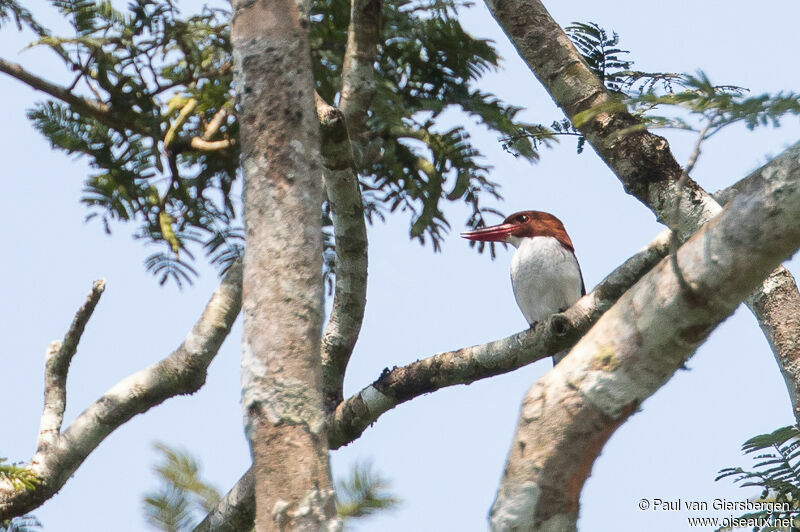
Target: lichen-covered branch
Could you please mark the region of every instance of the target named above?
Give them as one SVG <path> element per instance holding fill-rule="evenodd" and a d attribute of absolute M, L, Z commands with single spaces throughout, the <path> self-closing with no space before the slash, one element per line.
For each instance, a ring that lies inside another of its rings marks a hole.
<path fill-rule="evenodd" d="M 610 112 L 600 112 L 577 126 L 601 158 L 618 177 L 627 191 L 648 206 L 664 224 L 677 229 L 681 240 L 686 239 L 720 211 L 720 205 L 695 182 L 688 178 L 680 185 L 681 169 L 671 153 L 666 140 L 643 129 L 628 133 L 637 123 L 636 119 L 623 109 Z M 532 71 L 542 83 L 556 103 L 570 117 L 610 101 L 611 97 L 600 80 L 594 75 L 564 32 L 552 18 L 540 0 L 487 0 L 487 4 L 495 17 Z M 747 302 L 766 335 L 786 381 L 798 421 L 800 414 L 797 392 L 800 387 L 800 349 L 790 340 L 800 334 L 800 325 L 792 317 L 800 306 L 800 295 L 791 276 L 784 269 L 778 269 L 768 277 Z M 746 179 L 716 197 L 723 203 L 749 180 Z M 681 209 L 671 208 L 677 204 Z"/>
<path fill-rule="evenodd" d="M 105 280 L 99 280 L 94 282 L 91 290 L 85 302 L 78 310 L 73 321 L 64 337 L 63 341 L 55 341 L 47 348 L 45 365 L 44 402 L 37 447 L 37 452 L 43 452 L 49 446 L 56 442 L 60 434 L 66 405 L 66 388 L 67 376 L 70 364 L 77 350 L 78 344 L 86 326 L 105 288 Z"/>
<path fill-rule="evenodd" d="M 326 189 L 333 222 L 336 258 L 335 267 L 335 289 L 332 311 L 322 336 L 322 354 L 323 392 L 326 411 L 331 411 L 343 400 L 343 384 L 346 368 L 359 334 L 363 320 L 366 302 L 368 258 L 367 249 L 367 237 L 361 193 L 357 174 L 351 169 L 339 170 L 327 170 L 325 176 Z"/>
<path fill-rule="evenodd" d="M 569 347 L 630 287 L 666 255 L 669 247 L 669 232 L 665 231 L 610 274 L 591 292 L 562 314 L 556 315 L 548 322 L 501 340 L 432 356 L 405 366 L 388 370 L 373 383 L 341 404 L 331 416 L 328 434 L 330 448 L 337 448 L 356 440 L 367 427 L 386 411 L 415 397 L 449 386 L 468 383 L 516 369 Z M 252 467 L 237 483 L 197 530 L 210 530 L 207 523 L 247 523 L 248 516 L 252 520 L 254 505 L 251 477 Z M 235 528 L 222 528 L 219 530 L 235 530 Z"/>
<path fill-rule="evenodd" d="M 367 273 L 367 239 L 362 198 L 357 171 L 363 163 L 360 154 L 364 151 L 367 113 L 377 88 L 374 69 L 380 35 L 381 17 L 381 0 L 352 0 L 347 42 L 343 62 L 341 95 L 338 110 L 328 105 L 316 94 L 316 109 L 323 127 L 323 151 L 326 169 L 325 184 L 333 222 L 336 254 L 335 271 L 335 290 L 332 311 L 322 337 L 323 391 L 326 411 L 332 411 L 343 399 L 343 383 L 347 365 L 360 332 L 366 303 Z"/>
<path fill-rule="evenodd" d="M 637 119 L 623 109 L 611 112 L 600 112 L 576 126 L 601 158 L 619 178 L 628 193 L 633 195 L 651 209 L 662 223 L 669 227 L 677 227 L 681 237 L 685 239 L 721 210 L 717 203 L 691 179 L 687 179 L 684 186 L 678 187 L 682 169 L 673 157 L 666 139 L 635 127 L 640 125 Z M 487 0 L 488 7 L 523 59 L 560 108 L 571 118 L 584 111 L 609 103 L 612 97 L 601 82 L 589 68 L 562 28 L 556 23 L 539 0 Z M 679 219 L 674 220 L 676 213 L 674 207 L 677 195 L 681 196 Z"/>
<path fill-rule="evenodd" d="M 350 18 L 347 43 L 343 60 L 341 96 L 339 106 L 344 116 L 350 134 L 360 144 L 369 108 L 377 88 L 377 81 L 374 74 L 378 43 L 380 42 L 381 16 L 382 0 L 351 0 Z"/>
<path fill-rule="evenodd" d="M 316 116 L 309 39 L 308 3 L 301 0 L 274 0 L 267 2 L 233 1 L 231 39 L 239 113 L 241 156 L 244 178 L 244 217 L 246 232 L 243 285 L 242 399 L 245 427 L 253 459 L 256 530 L 335 530 L 338 526 L 329 463 L 322 390 L 320 331 L 322 327 L 322 241 L 321 212 L 323 195 L 319 123 Z"/>
<path fill-rule="evenodd" d="M 34 455 L 27 467 L 38 479 L 34 489 L 19 489 L 9 484 L 0 483 L 0 521 L 22 515 L 36 508 L 59 490 L 91 452 L 112 432 L 136 415 L 142 413 L 171 397 L 195 392 L 204 384 L 208 367 L 227 335 L 241 308 L 242 274 L 241 262 L 236 262 L 231 268 L 205 308 L 201 316 L 182 344 L 168 356 L 157 363 L 122 380 L 80 414 L 69 427 Z"/>
<path fill-rule="evenodd" d="M 522 404 L 519 422 L 490 519 L 493 530 L 575 530 L 580 492 L 597 456 L 616 428 L 675 373 L 720 322 L 730 315 L 771 270 L 800 247 L 800 147 L 795 146 L 763 168 L 742 194 L 681 247 L 677 257 L 683 273 L 703 297 L 691 297 L 682 291 L 668 260 L 663 260 L 608 310 L 562 362 L 530 389 Z"/>
<path fill-rule="evenodd" d="M 668 248 L 668 233 L 661 234 L 648 246 L 630 258 L 605 278 L 597 287 L 562 314 L 555 315 L 546 322 L 506 338 L 475 346 L 438 354 L 419 360 L 408 365 L 387 370 L 374 382 L 339 405 L 331 418 L 329 429 L 329 443 L 333 450 L 356 439 L 385 412 L 406 401 L 448 386 L 471 383 L 481 379 L 509 372 L 536 361 L 550 356 L 572 346 L 622 294 L 666 255 Z"/>
<path fill-rule="evenodd" d="M 255 517 L 254 485 L 255 479 L 253 470 L 251 467 L 208 515 L 194 528 L 194 532 L 240 532 L 252 529 Z"/>
<path fill-rule="evenodd" d="M 763 332 L 769 343 L 785 381 L 796 421 L 800 424 L 800 295 L 794 277 L 785 267 L 778 267 L 748 299 L 747 304 L 756 316 Z"/>

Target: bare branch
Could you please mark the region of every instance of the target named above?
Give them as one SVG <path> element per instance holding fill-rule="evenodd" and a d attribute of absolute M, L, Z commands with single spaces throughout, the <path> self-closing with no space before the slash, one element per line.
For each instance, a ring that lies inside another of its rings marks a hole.
<path fill-rule="evenodd" d="M 255 476 L 251 467 L 218 504 L 216 508 L 205 517 L 203 521 L 194 528 L 194 532 L 239 532 L 252 529 L 255 517 L 254 488 Z"/>
<path fill-rule="evenodd" d="M 668 253 L 669 232 L 665 231 L 657 236 L 649 245 L 634 255 L 605 278 L 597 287 L 564 313 L 556 315 L 548 322 L 501 340 L 452 352 L 437 354 L 404 367 L 388 370 L 371 385 L 339 405 L 329 421 L 328 437 L 330 448 L 334 449 L 352 442 L 383 413 L 400 404 L 425 393 L 456 384 L 466 384 L 495 375 L 508 372 L 569 347 L 583 334 L 613 302 Z M 213 512 L 209 514 L 197 530 L 213 530 L 208 526 L 222 526 L 223 522 L 252 523 L 254 504 L 251 477 L 252 467 L 238 482 Z M 218 530 L 241 530 L 234 527 Z"/>
<path fill-rule="evenodd" d="M 684 277 L 678 263 L 677 253 L 680 243 L 680 239 L 677 221 L 680 220 L 682 193 L 685 186 L 701 152 L 702 143 L 704 142 L 713 123 L 713 119 L 702 128 L 699 133 L 687 163 L 682 170 L 677 186 L 677 190 L 673 199 L 675 204 L 674 211 L 672 218 L 670 245 L 670 258 L 671 264 L 680 285 L 683 290 L 692 297 L 698 297 L 695 287 L 691 286 Z"/>
<path fill-rule="evenodd" d="M 239 260 L 231 268 L 203 311 L 202 315 L 184 341 L 175 351 L 161 361 L 122 380 L 80 414 L 66 430 L 51 444 L 36 453 L 27 467 L 40 480 L 34 489 L 16 489 L 12 486 L 0 484 L 0 521 L 24 514 L 37 507 L 59 490 L 90 453 L 112 432 L 136 415 L 142 413 L 171 397 L 195 392 L 204 384 L 208 366 L 220 348 L 240 310 L 242 289 L 242 266 Z"/>
<path fill-rule="evenodd" d="M 51 343 L 47 351 L 45 370 L 44 405 L 40 426 L 37 448 L 37 452 L 43 452 L 58 439 L 61 430 L 66 402 L 66 384 L 69 367 L 85 328 L 105 288 L 105 280 L 100 279 L 94 282 L 91 290 L 86 300 L 77 312 L 63 340 Z"/>
<path fill-rule="evenodd" d="M 374 65 L 377 55 L 377 47 L 380 39 L 382 0 L 351 0 L 351 9 L 347 44 L 343 60 L 341 96 L 339 106 L 343 114 L 351 137 L 358 138 L 362 136 L 368 110 L 377 89 L 377 84 L 374 74 Z"/>
<path fill-rule="evenodd" d="M 328 170 L 325 175 L 325 184 L 333 221 L 336 253 L 335 274 L 335 291 L 332 311 L 323 333 L 321 343 L 322 351 L 323 395 L 327 412 L 333 410 L 343 400 L 343 384 L 346 368 L 359 334 L 363 319 L 366 302 L 367 276 L 367 238 L 362 199 L 357 174 L 350 169 L 342 170 Z"/>
<path fill-rule="evenodd" d="M 747 300 L 747 304 L 757 319 L 775 357 L 786 384 L 796 421 L 800 424 L 800 344 L 797 340 L 800 336 L 800 297 L 794 277 L 787 269 L 782 266 L 775 270 Z M 727 188 L 714 194 L 715 199 L 721 204 L 727 204 L 742 191 L 751 186 L 751 182 L 759 177 L 758 171 Z"/>
<path fill-rule="evenodd" d="M 624 110 L 598 113 L 584 123 L 576 125 L 600 156 L 618 177 L 627 191 L 649 207 L 663 223 L 678 230 L 681 240 L 685 239 L 718 213 L 721 208 L 707 192 L 687 177 L 684 186 L 680 184 L 681 170 L 671 153 L 667 141 L 641 128 L 637 133 L 623 134 L 638 124 L 636 119 Z M 501 2 L 487 1 L 487 5 L 522 57 L 556 102 L 569 117 L 609 101 L 611 97 L 599 79 L 592 73 L 566 35 L 552 18 L 539 0 L 508 0 Z M 798 420 L 800 415 L 797 391 L 800 387 L 800 352 L 785 340 L 800 330 L 795 322 L 789 318 L 793 309 L 800 308 L 800 298 L 794 282 L 780 267 L 764 281 L 762 287 L 768 291 L 757 290 L 748 301 L 749 308 L 753 311 L 766 334 L 788 386 Z M 735 195 L 739 183 L 721 194 L 719 198 L 722 202 Z M 788 306 L 785 312 L 777 310 L 782 302 Z M 669 207 L 677 203 L 682 208 L 677 212 Z"/>
<path fill-rule="evenodd" d="M 333 308 L 322 337 L 323 393 L 326 409 L 330 413 L 343 399 L 343 384 L 346 368 L 359 334 L 363 319 L 366 300 L 367 274 L 367 238 L 362 199 L 357 170 L 363 162 L 355 153 L 362 153 L 367 112 L 377 89 L 377 83 L 374 76 L 374 64 L 380 39 L 381 0 L 352 0 L 347 43 L 343 61 L 341 97 L 338 110 L 329 105 L 316 93 L 315 100 L 318 116 L 323 126 L 323 152 L 327 169 L 325 184 L 333 221 L 336 252 L 335 270 L 336 280 Z"/>
<path fill-rule="evenodd" d="M 662 232 L 645 248 L 632 256 L 610 274 L 591 291 L 563 313 L 554 315 L 546 322 L 506 338 L 479 345 L 434 355 L 401 367 L 386 370 L 377 380 L 339 405 L 330 419 L 328 436 L 331 449 L 335 449 L 356 439 L 385 412 L 413 398 L 449 386 L 471 383 L 481 379 L 509 372 L 541 359 L 549 357 L 571 347 L 627 289 L 646 273 L 668 253 L 669 232 Z"/>
<path fill-rule="evenodd" d="M 779 267 L 760 286 L 746 302 L 756 316 L 760 326 L 769 343 L 785 381 L 790 398 L 795 419 L 800 425 L 800 341 L 800 296 L 794 277 L 785 267 Z"/>
<path fill-rule="evenodd" d="M 615 430 L 636 410 L 639 404 L 663 385 L 708 336 L 769 273 L 800 246 L 800 145 L 795 146 L 763 168 L 745 192 L 678 250 L 684 274 L 706 296 L 702 299 L 688 298 L 680 288 L 667 259 L 662 262 L 635 285 L 587 333 L 564 360 L 530 389 L 523 403 L 519 423 L 498 494 L 490 515 L 493 530 L 575 530 L 580 492 L 598 454 Z"/>
<path fill-rule="evenodd" d="M 637 119 L 617 106 L 614 111 L 597 113 L 582 123 L 575 124 L 601 158 L 619 178 L 627 192 L 633 195 L 652 210 L 667 227 L 678 226 L 680 236 L 685 239 L 722 209 L 693 180 L 688 179 L 680 191 L 682 209 L 676 221 L 673 207 L 682 170 L 674 158 L 665 139 L 643 129 Z M 568 37 L 553 19 L 539 0 L 508 0 L 501 2 L 488 0 L 487 5 L 526 63 L 570 120 L 582 112 L 610 102 L 612 98 L 601 81 L 594 75 Z"/>

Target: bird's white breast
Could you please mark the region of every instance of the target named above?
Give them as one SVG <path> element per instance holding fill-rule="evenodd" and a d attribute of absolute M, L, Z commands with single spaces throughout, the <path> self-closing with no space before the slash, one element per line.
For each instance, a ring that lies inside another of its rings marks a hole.
<path fill-rule="evenodd" d="M 570 306 L 581 297 L 582 281 L 579 266 L 574 254 L 559 243 L 555 238 L 547 236 L 537 236 L 532 238 L 523 238 L 511 243 L 517 244 L 517 249 L 512 259 L 511 268 L 511 275 L 513 290 L 518 304 L 529 325 L 539 321 L 550 315 Z"/>

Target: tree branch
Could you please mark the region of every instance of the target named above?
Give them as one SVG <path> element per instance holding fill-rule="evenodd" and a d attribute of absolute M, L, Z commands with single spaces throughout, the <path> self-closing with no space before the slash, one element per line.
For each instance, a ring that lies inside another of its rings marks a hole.
<path fill-rule="evenodd" d="M 69 105 L 72 110 L 80 114 L 90 117 L 107 126 L 120 132 L 131 131 L 149 137 L 160 138 L 160 133 L 146 126 L 123 120 L 116 115 L 112 107 L 98 100 L 87 99 L 77 95 L 67 88 L 54 84 L 27 71 L 20 65 L 0 58 L 0 71 L 9 75 L 28 85 L 32 88 L 43 92 Z M 235 145 L 235 139 L 227 139 L 211 141 L 204 137 L 181 138 L 176 136 L 177 130 L 172 135 L 168 134 L 166 143 L 174 153 L 178 153 L 190 148 L 199 151 L 216 151 L 230 148 Z M 184 122 L 192 109 L 183 117 Z M 220 123 L 214 124 L 217 129 Z"/>
<path fill-rule="evenodd" d="M 146 136 L 153 136 L 153 132 L 148 128 L 129 124 L 115 116 L 111 107 L 100 101 L 86 99 L 77 95 L 65 88 L 47 81 L 27 71 L 20 65 L 0 58 L 0 71 L 13 77 L 33 88 L 46 93 L 53 97 L 66 103 L 76 112 L 93 118 L 107 126 L 119 131 L 133 131 Z"/>
<path fill-rule="evenodd" d="M 554 315 L 546 322 L 511 336 L 488 343 L 437 354 L 402 367 L 386 369 L 377 380 L 339 405 L 331 417 L 328 436 L 331 449 L 335 449 L 356 439 L 385 412 L 411 399 L 449 386 L 472 383 L 478 380 L 509 372 L 569 348 L 577 341 L 622 294 L 667 254 L 669 245 L 669 232 L 662 232 L 646 247 L 625 261 L 591 291 L 563 313 Z"/>
<path fill-rule="evenodd" d="M 347 365 L 358 337 L 363 319 L 366 300 L 367 274 L 367 238 L 362 199 L 357 172 L 364 162 L 355 154 L 364 152 L 365 124 L 369 107 L 377 88 L 373 70 L 380 38 L 381 0 L 352 0 L 347 43 L 343 61 L 341 96 L 338 109 L 329 105 L 316 93 L 315 100 L 318 117 L 323 125 L 323 153 L 327 170 L 325 184 L 333 221 L 336 252 L 335 274 L 336 278 L 333 308 L 322 337 L 323 389 L 326 411 L 331 412 L 343 399 L 343 382 Z"/>
<path fill-rule="evenodd" d="M 66 402 L 66 384 L 69 367 L 85 328 L 105 288 L 105 280 L 99 280 L 94 282 L 91 290 L 85 302 L 78 310 L 63 340 L 51 343 L 47 351 L 45 369 L 44 404 L 40 425 L 37 448 L 37 452 L 42 452 L 57 441 L 61 430 Z"/>
<path fill-rule="evenodd" d="M 383 413 L 406 401 L 441 388 L 458 384 L 466 384 L 495 375 L 509 372 L 522 366 L 547 357 L 573 345 L 577 340 L 615 300 L 663 258 L 667 255 L 669 246 L 669 231 L 660 234 L 646 247 L 634 255 L 610 274 L 591 292 L 562 314 L 555 315 L 547 322 L 504 339 L 447 353 L 441 353 L 399 368 L 387 370 L 372 384 L 339 405 L 329 421 L 328 436 L 330 449 L 334 449 L 352 442 Z M 238 482 L 213 512 L 209 514 L 196 531 L 211 530 L 210 523 L 221 527 L 223 522 L 252 523 L 254 508 L 252 485 L 250 481 L 251 468 Z M 234 527 L 219 530 L 240 530 Z"/>
<path fill-rule="evenodd" d="M 194 532 L 239 532 L 252 529 L 255 517 L 254 490 L 255 477 L 252 466 L 218 504 L 215 509 L 208 514 L 201 523 L 194 528 Z"/>
<path fill-rule="evenodd" d="M 339 106 L 343 114 L 351 137 L 361 137 L 364 132 L 364 128 L 369 108 L 377 89 L 377 84 L 374 74 L 374 65 L 377 55 L 377 48 L 380 38 L 382 0 L 351 0 L 350 20 L 348 30 L 348 38 L 343 60 L 341 96 Z"/>
<path fill-rule="evenodd" d="M 660 221 L 669 227 L 677 228 L 682 241 L 686 239 L 720 211 L 720 205 L 695 182 L 688 178 L 681 184 L 681 169 L 671 153 L 666 140 L 645 130 L 626 134 L 639 122 L 626 111 L 600 112 L 577 126 L 601 158 L 619 178 L 627 192 L 633 195 L 652 210 Z M 572 117 L 583 111 L 610 101 L 611 97 L 600 80 L 593 74 L 567 36 L 553 19 L 539 0 L 487 0 L 487 5 L 526 63 L 567 116 Z M 800 297 L 793 279 L 779 267 L 746 302 L 756 316 L 769 341 L 788 386 L 797 418 L 800 423 L 798 391 L 800 387 L 800 349 L 787 340 L 800 332 L 800 326 L 792 318 L 800 307 Z M 722 196 L 733 196 L 742 183 L 732 186 Z M 670 207 L 677 204 L 682 207 L 678 210 Z M 781 304 L 788 306 L 780 312 Z"/>
<path fill-rule="evenodd" d="M 775 270 L 747 300 L 747 305 L 757 318 L 762 331 L 767 339 L 786 384 L 796 421 L 800 424 L 800 344 L 797 340 L 800 336 L 800 295 L 794 278 L 789 270 L 781 266 Z M 727 204 L 759 176 L 759 171 L 754 173 L 730 187 L 714 194 L 715 199 L 721 204 Z"/>
<path fill-rule="evenodd" d="M 619 178 L 627 192 L 633 195 L 652 210 L 664 225 L 678 228 L 680 235 L 685 239 L 722 209 L 692 179 L 687 179 L 684 186 L 678 187 L 682 169 L 673 157 L 666 139 L 639 128 L 640 122 L 624 109 L 611 112 L 599 112 L 576 126 L 602 159 Z M 487 0 L 488 7 L 523 59 L 557 104 L 571 120 L 581 112 L 611 102 L 612 96 L 587 65 L 569 38 L 553 19 L 539 0 Z M 680 196 L 682 208 L 676 221 L 674 208 L 676 196 Z"/>
<path fill-rule="evenodd" d="M 773 272 L 747 300 L 747 305 L 757 317 L 759 324 L 770 345 L 786 384 L 796 422 L 800 425 L 800 341 L 800 295 L 794 278 L 788 270 L 781 266 Z"/>
<path fill-rule="evenodd" d="M 343 400 L 343 384 L 346 368 L 359 334 L 363 320 L 366 302 L 368 258 L 367 249 L 367 237 L 362 200 L 357 173 L 350 169 L 342 170 L 327 170 L 325 174 L 325 185 L 333 222 L 336 254 L 335 273 L 335 290 L 332 311 L 323 333 L 321 342 L 322 350 L 323 394 L 326 411 L 331 412 Z"/>
<path fill-rule="evenodd" d="M 493 530 L 575 530 L 580 492 L 597 456 L 616 428 L 673 375 L 722 320 L 729 316 L 770 271 L 800 247 L 800 146 L 794 146 L 761 170 L 744 195 L 734 201 L 716 218 L 710 222 L 678 250 L 683 273 L 706 296 L 700 300 L 685 296 L 666 258 L 621 298 L 574 347 L 567 358 L 531 388 L 523 402 L 518 428 L 490 517 Z"/>
<path fill-rule="evenodd" d="M 24 514 L 34 509 L 58 491 L 85 459 L 109 434 L 136 415 L 142 413 L 171 397 L 195 392 L 204 384 L 208 367 L 227 335 L 240 310 L 242 289 L 242 267 L 240 261 L 232 266 L 182 345 L 161 361 L 122 380 L 80 414 L 66 430 L 49 445 L 35 454 L 27 467 L 39 480 L 34 489 L 17 489 L 7 484 L 0 484 L 0 521 Z"/>

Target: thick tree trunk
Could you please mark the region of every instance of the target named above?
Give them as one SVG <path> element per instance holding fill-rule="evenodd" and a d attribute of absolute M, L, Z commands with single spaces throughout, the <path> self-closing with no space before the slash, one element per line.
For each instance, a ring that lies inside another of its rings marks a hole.
<path fill-rule="evenodd" d="M 246 428 L 255 465 L 256 530 L 323 530 L 337 527 L 321 392 L 320 335 L 322 321 L 321 226 L 322 185 L 318 125 L 316 119 L 308 37 L 307 5 L 289 0 L 234 1 L 232 36 L 235 70 L 235 84 L 238 91 L 244 176 L 244 209 L 247 247 L 245 255 L 243 289 L 244 330 L 242 364 L 242 398 Z"/>

